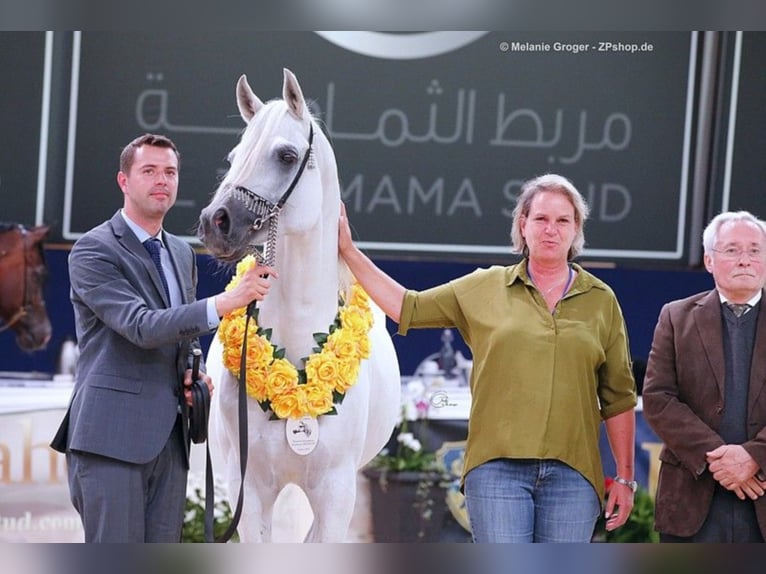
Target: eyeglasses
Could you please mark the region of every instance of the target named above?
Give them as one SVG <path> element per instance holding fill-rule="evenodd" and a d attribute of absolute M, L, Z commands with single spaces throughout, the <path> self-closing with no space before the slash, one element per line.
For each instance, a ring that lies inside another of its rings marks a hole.
<path fill-rule="evenodd" d="M 745 253 L 750 260 L 759 260 L 764 258 L 764 250 L 757 247 L 752 247 L 747 249 L 743 249 L 736 247 L 728 247 L 722 250 L 716 249 L 711 249 L 715 252 L 720 254 L 723 259 L 734 261 L 738 261 Z"/>

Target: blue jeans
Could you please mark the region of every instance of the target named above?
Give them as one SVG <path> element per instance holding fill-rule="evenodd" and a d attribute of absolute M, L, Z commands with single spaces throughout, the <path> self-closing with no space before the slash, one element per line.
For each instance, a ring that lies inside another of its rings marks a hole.
<path fill-rule="evenodd" d="M 467 510 L 475 542 L 590 542 L 600 510 L 600 502 L 594 488 L 580 473 L 560 461 L 549 459 L 540 460 L 526 459 L 494 459 L 471 470 L 466 477 L 464 486 Z"/>

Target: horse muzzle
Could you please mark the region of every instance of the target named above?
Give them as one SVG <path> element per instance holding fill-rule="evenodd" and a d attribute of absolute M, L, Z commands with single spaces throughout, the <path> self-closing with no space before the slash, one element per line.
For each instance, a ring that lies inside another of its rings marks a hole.
<path fill-rule="evenodd" d="M 52 335 L 52 328 L 48 319 L 41 321 L 31 321 L 26 317 L 19 323 L 20 329 L 16 331 L 16 340 L 19 347 L 25 351 L 36 351 L 45 349 Z"/>

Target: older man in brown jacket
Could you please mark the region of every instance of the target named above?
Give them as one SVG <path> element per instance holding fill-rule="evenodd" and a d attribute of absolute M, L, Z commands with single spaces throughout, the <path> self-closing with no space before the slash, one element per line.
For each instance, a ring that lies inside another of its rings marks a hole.
<path fill-rule="evenodd" d="M 715 289 L 667 304 L 661 311 L 648 361 L 643 397 L 644 417 L 664 443 L 656 501 L 655 526 L 664 542 L 763 542 L 766 531 L 765 469 L 766 465 L 766 311 L 761 315 L 763 286 L 766 279 L 766 225 L 748 212 L 729 212 L 715 216 L 703 233 L 704 261 L 715 282 Z"/>

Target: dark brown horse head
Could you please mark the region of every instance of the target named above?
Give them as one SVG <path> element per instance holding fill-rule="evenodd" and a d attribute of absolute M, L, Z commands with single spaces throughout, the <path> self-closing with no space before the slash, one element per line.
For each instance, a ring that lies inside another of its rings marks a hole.
<path fill-rule="evenodd" d="M 11 329 L 15 332 L 18 345 L 24 350 L 31 351 L 43 349 L 47 344 L 51 336 L 51 325 L 45 305 L 43 289 L 47 275 L 47 269 L 44 257 L 43 242 L 49 231 L 49 227 L 44 225 L 28 228 L 20 224 L 0 224 L 0 331 Z"/>

